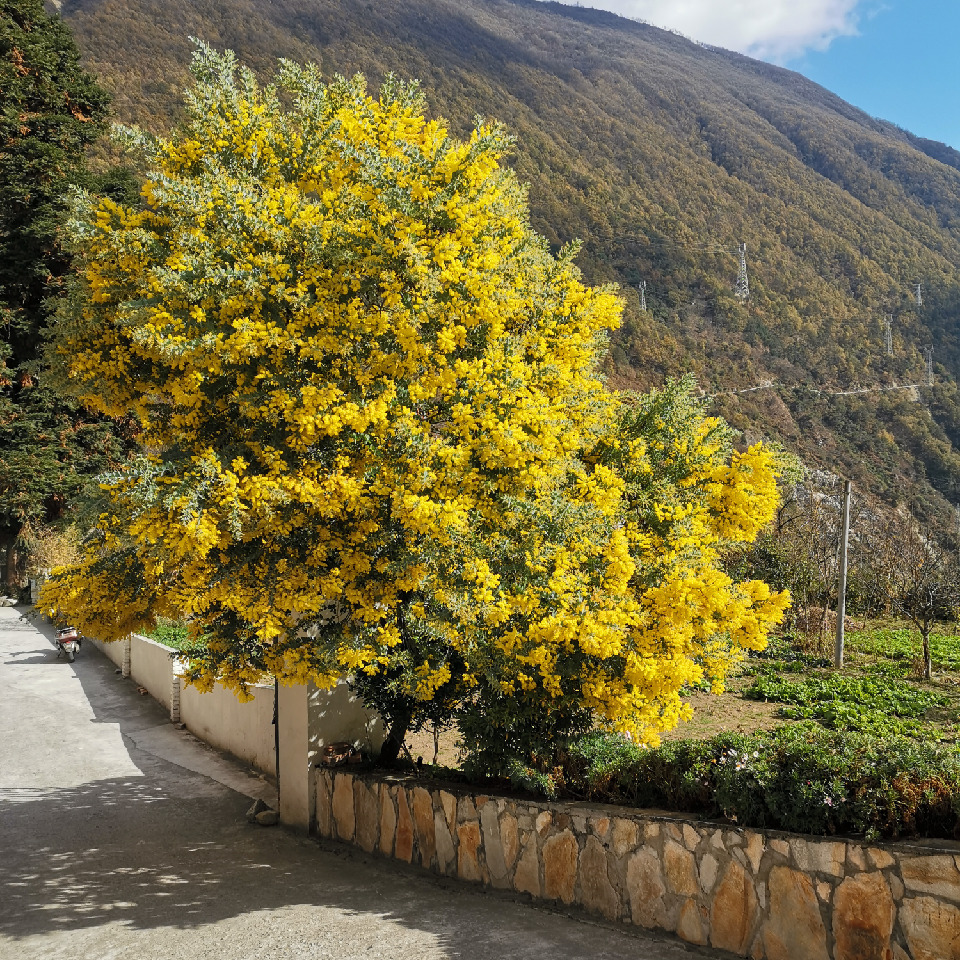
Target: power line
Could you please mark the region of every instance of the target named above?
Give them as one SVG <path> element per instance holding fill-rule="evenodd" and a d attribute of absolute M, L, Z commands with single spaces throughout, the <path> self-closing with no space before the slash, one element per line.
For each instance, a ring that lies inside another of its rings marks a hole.
<path fill-rule="evenodd" d="M 606 242 L 627 242 L 650 246 L 659 245 L 672 246 L 688 251 L 711 252 L 733 255 L 730 247 L 717 244 L 695 244 L 669 238 L 643 236 L 628 234 L 621 234 L 607 237 L 597 236 L 594 239 Z"/>
<path fill-rule="evenodd" d="M 646 280 L 641 280 L 638 287 L 640 302 L 640 312 L 646 312 L 647 308 L 646 297 L 645 291 L 646 291 Z"/>

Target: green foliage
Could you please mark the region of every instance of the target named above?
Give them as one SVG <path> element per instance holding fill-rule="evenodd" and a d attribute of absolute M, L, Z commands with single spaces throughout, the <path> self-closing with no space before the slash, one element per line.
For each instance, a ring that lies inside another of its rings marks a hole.
<path fill-rule="evenodd" d="M 57 18 L 46 15 L 42 0 L 5 0 L 0 3 L 0 322 L 5 334 L 0 346 L 0 538 L 8 545 L 6 579 L 17 580 L 14 544 L 25 522 L 58 521 L 91 476 L 122 455 L 122 447 L 109 427 L 75 402 L 63 397 L 38 366 L 38 353 L 47 320 L 47 302 L 59 293 L 72 264 L 61 241 L 66 213 L 65 196 L 71 185 L 87 182 L 83 151 L 101 134 L 109 97 L 79 65 L 79 54 L 67 27 Z"/>
<path fill-rule="evenodd" d="M 155 627 L 146 634 L 148 638 L 158 643 L 176 650 L 187 651 L 197 644 L 190 639 L 189 627 L 186 622 L 162 617 L 157 619 Z"/>
<path fill-rule="evenodd" d="M 621 738 L 598 732 L 587 734 L 570 746 L 560 779 L 565 794 L 584 799 L 734 818 L 740 824 L 819 834 L 858 833 L 873 837 L 926 836 L 957 837 L 960 827 L 960 747 L 941 741 L 940 721 L 956 719 L 956 704 L 948 691 L 906 681 L 917 640 L 908 630 L 851 631 L 848 648 L 862 674 L 826 672 L 827 662 L 794 649 L 789 638 L 776 638 L 765 651 L 751 654 L 745 671 L 755 679 L 742 695 L 783 703 L 785 724 L 774 730 L 756 733 L 723 733 L 709 739 L 666 742 L 655 750 L 645 750 Z M 944 661 L 960 652 L 960 637 L 936 634 L 936 647 Z"/>
<path fill-rule="evenodd" d="M 705 741 L 680 741 L 649 751 L 607 734 L 592 733 L 571 747 L 565 770 L 567 794 L 585 799 L 735 818 L 740 825 L 773 828 L 816 834 L 853 833 L 874 837 L 929 836 L 954 838 L 960 825 L 960 752 L 895 735 L 881 738 L 862 733 L 829 731 L 808 722 L 754 735 L 724 734 Z"/>
<path fill-rule="evenodd" d="M 923 736 L 929 734 L 929 728 L 920 722 L 932 711 L 947 706 L 951 701 L 943 695 L 888 676 L 856 676 L 840 673 L 815 674 L 800 680 L 784 679 L 773 672 L 758 676 L 743 695 L 749 699 L 771 701 L 786 704 L 779 712 L 782 717 L 794 720 L 814 720 L 829 729 L 841 731 L 853 730 L 873 733 L 879 736 L 890 734 Z"/>
<path fill-rule="evenodd" d="M 882 657 L 897 661 L 912 661 L 916 659 L 918 651 L 916 631 L 902 628 L 877 628 L 851 633 L 847 642 L 848 649 L 870 656 Z M 960 671 L 960 636 L 952 633 L 945 633 L 933 631 L 930 636 L 930 644 L 934 666 L 939 669 L 953 671 Z"/>

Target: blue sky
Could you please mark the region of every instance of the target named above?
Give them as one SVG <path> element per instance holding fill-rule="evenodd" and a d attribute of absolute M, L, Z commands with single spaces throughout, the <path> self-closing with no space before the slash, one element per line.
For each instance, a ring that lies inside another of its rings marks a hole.
<path fill-rule="evenodd" d="M 836 37 L 825 51 L 809 50 L 783 64 L 806 75 L 872 115 L 890 120 L 918 135 L 945 142 L 960 150 L 960 4 L 955 0 L 887 0 L 859 17 L 858 35 Z"/>
<path fill-rule="evenodd" d="M 921 136 L 943 141 L 960 150 L 960 0 L 580 0 L 582 5 L 601 8 L 672 29 L 698 41 L 740 51 L 797 70 L 874 116 L 889 120 Z"/>

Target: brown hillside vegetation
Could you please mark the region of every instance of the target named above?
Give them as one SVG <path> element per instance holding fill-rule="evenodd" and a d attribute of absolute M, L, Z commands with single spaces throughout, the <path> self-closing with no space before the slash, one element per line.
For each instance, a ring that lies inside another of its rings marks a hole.
<path fill-rule="evenodd" d="M 362 71 L 375 86 L 387 71 L 421 79 L 431 107 L 462 133 L 477 113 L 502 120 L 517 137 L 514 163 L 529 185 L 534 224 L 556 245 L 581 237 L 580 263 L 589 281 L 621 283 L 627 304 L 624 326 L 612 343 L 609 371 L 613 385 L 651 386 L 669 375 L 691 372 L 733 425 L 780 438 L 809 463 L 847 476 L 892 500 L 907 500 L 922 513 L 945 515 L 947 504 L 960 500 L 960 406 L 955 379 L 960 362 L 956 320 L 960 309 L 960 153 L 869 117 L 813 83 L 784 70 L 602 12 L 533 0 L 257 0 L 68 0 L 61 8 L 92 68 L 115 94 L 119 118 L 159 130 L 171 121 L 187 72 L 190 34 L 229 48 L 265 75 L 278 57 L 318 60 L 328 74 Z M 925 383 L 924 348 L 934 346 L 935 387 L 835 395 L 853 388 Z M 752 297 L 745 306 L 734 297 L 738 243 L 746 242 Z M 893 357 L 884 350 L 883 318 L 893 316 Z M 635 284 L 645 280 L 649 310 L 641 313 Z M 923 307 L 913 299 L 916 283 L 923 283 Z M 768 380 L 771 388 L 733 396 Z"/>

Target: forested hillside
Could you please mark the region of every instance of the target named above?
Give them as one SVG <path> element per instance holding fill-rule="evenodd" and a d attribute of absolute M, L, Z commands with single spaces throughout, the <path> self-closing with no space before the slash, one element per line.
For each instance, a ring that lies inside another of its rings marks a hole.
<path fill-rule="evenodd" d="M 892 501 L 905 501 L 921 514 L 948 515 L 948 505 L 960 502 L 960 342 L 956 331 L 960 305 L 960 153 L 869 117 L 799 75 L 601 12 L 530 0 L 201 0 L 69 0 L 61 7 L 90 67 L 113 93 L 119 118 L 159 130 L 171 122 L 187 72 L 190 34 L 235 50 L 242 59 L 266 73 L 278 57 L 319 60 L 328 74 L 362 71 L 374 85 L 389 71 L 421 80 L 432 109 L 464 132 L 477 113 L 502 120 L 518 138 L 513 163 L 529 185 L 535 226 L 556 244 L 583 239 L 579 263 L 590 282 L 615 281 L 623 285 L 627 309 L 608 361 L 611 384 L 650 387 L 669 375 L 693 372 L 719 412 L 751 435 L 775 436 L 813 465 L 848 476 Z M 746 243 L 751 297 L 742 304 L 734 294 L 740 242 Z M 924 351 L 932 347 L 934 386 L 928 386 Z M 883 320 L 892 316 L 892 356 L 886 350 Z M 858 389 L 913 384 L 916 388 L 856 393 Z M 648 310 L 641 311 L 637 284 L 644 280 Z"/>

